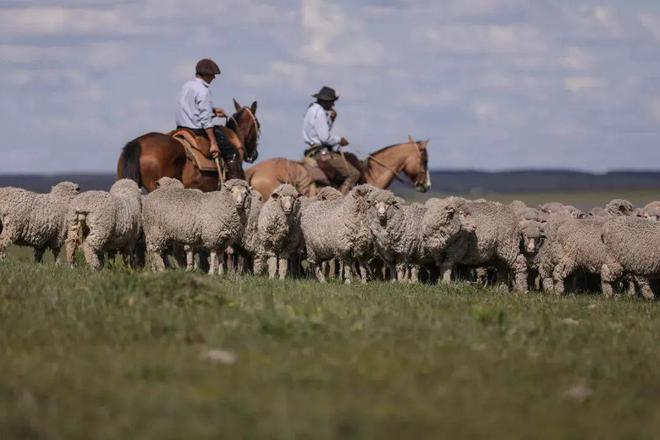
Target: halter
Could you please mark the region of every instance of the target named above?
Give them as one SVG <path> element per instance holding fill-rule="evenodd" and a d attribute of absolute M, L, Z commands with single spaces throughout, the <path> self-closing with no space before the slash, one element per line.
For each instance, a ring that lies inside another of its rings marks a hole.
<path fill-rule="evenodd" d="M 371 160 L 375 162 L 384 168 L 392 173 L 394 178 L 398 181 L 402 183 L 412 185 L 410 186 L 416 187 L 416 183 L 412 181 L 412 179 L 408 180 L 403 178 L 400 173 L 373 156 L 371 153 L 367 157 L 367 161 Z M 422 156 L 422 151 L 420 146 L 419 146 L 418 142 L 414 141 L 412 143 L 416 146 Z"/>

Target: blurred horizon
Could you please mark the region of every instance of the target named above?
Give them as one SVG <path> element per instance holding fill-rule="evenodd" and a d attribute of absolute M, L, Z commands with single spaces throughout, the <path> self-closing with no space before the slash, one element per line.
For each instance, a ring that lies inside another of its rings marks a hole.
<path fill-rule="evenodd" d="M 592 171 L 660 169 L 660 2 L 599 0 L 532 2 L 521 0 L 364 0 L 359 2 L 319 0 L 245 1 L 239 3 L 172 0 L 111 1 L 107 0 L 6 0 L 0 3 L 0 126 L 4 135 L 0 143 L 0 173 L 112 172 L 123 144 L 148 131 L 168 131 L 174 127 L 174 103 L 181 84 L 192 76 L 196 60 L 209 56 L 219 63 L 223 73 L 211 86 L 216 106 L 231 110 L 233 96 L 246 105 L 256 100 L 263 133 L 259 160 L 280 156 L 298 160 L 302 152 L 301 128 L 303 111 L 323 84 L 336 88 L 339 95 L 336 132 L 352 141 L 349 150 L 364 156 L 368 151 L 413 137 L 430 140 L 430 167 L 443 170 L 473 170 L 564 169 Z"/>

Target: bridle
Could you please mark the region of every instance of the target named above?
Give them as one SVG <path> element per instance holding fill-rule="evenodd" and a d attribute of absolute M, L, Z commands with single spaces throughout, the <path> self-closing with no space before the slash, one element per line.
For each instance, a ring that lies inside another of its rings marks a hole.
<path fill-rule="evenodd" d="M 401 172 L 394 169 L 373 156 L 372 154 L 367 154 L 367 161 L 371 160 L 378 164 L 384 168 L 392 173 L 394 178 L 398 181 L 402 183 L 410 185 L 416 188 L 419 184 L 411 179 L 406 179 L 401 176 Z M 419 153 L 423 161 L 424 159 L 425 153 L 420 146 L 418 142 L 412 140 L 408 142 L 414 144 L 417 148 Z"/>
<path fill-rule="evenodd" d="M 256 117 L 249 107 L 245 106 L 233 115 L 226 117 L 227 121 L 226 126 L 231 120 L 234 123 L 237 134 L 243 143 L 245 148 L 245 140 L 246 138 L 240 125 L 235 116 L 244 111 L 249 115 L 255 130 L 256 134 L 254 153 L 257 153 L 258 145 L 261 133 L 260 125 Z M 247 156 L 245 160 L 250 163 L 256 160 L 256 156 Z M 247 154 L 247 147 L 246 152 Z"/>

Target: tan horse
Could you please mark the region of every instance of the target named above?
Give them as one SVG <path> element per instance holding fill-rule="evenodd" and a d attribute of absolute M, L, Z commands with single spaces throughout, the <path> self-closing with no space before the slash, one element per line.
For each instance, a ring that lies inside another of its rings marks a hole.
<path fill-rule="evenodd" d="M 425 192 L 430 189 L 431 183 L 428 168 L 428 158 L 427 145 L 429 141 L 415 141 L 410 137 L 408 142 L 388 146 L 368 155 L 367 159 L 361 162 L 352 153 L 345 153 L 346 160 L 357 167 L 363 173 L 359 183 L 368 183 L 382 189 L 388 188 L 395 179 L 406 182 L 401 175 L 404 174 L 418 191 Z M 286 183 L 294 185 L 300 192 L 309 196 L 314 196 L 316 192 L 316 185 L 303 163 L 282 158 L 274 158 L 262 162 L 247 169 L 246 174 L 248 181 L 253 188 L 260 192 L 264 200 L 268 199 L 275 188 L 281 184 Z"/>
<path fill-rule="evenodd" d="M 179 141 L 167 134 L 152 132 L 141 136 L 127 143 L 123 149 L 117 164 L 117 179 L 130 178 L 149 191 L 156 189 L 156 182 L 162 177 L 172 177 L 181 180 L 186 188 L 195 188 L 205 191 L 212 191 L 218 189 L 218 174 L 213 172 L 203 172 L 198 169 L 186 157 L 185 150 Z M 238 150 L 241 161 L 253 162 L 258 156 L 257 148 L 260 131 L 260 124 L 256 117 L 257 101 L 253 102 L 250 107 L 242 106 L 234 99 L 236 113 L 229 117 L 226 125 L 222 129 L 229 143 Z"/>

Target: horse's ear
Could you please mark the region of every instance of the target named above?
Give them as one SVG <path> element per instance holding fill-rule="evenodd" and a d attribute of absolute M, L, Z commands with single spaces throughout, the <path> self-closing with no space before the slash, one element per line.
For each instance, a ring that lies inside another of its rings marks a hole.
<path fill-rule="evenodd" d="M 242 108 L 242 107 L 238 101 L 234 98 L 233 99 L 233 103 L 235 107 L 236 112 L 239 112 Z"/>
<path fill-rule="evenodd" d="M 408 142 L 412 144 L 416 144 L 415 140 L 410 136 L 412 135 L 408 135 Z"/>
<path fill-rule="evenodd" d="M 420 148 L 425 149 L 427 146 L 430 140 L 431 139 L 427 139 L 425 140 L 420 142 Z"/>
<path fill-rule="evenodd" d="M 257 106 L 257 101 L 254 101 L 251 105 L 250 109 L 254 116 L 255 114 L 256 116 Z"/>

